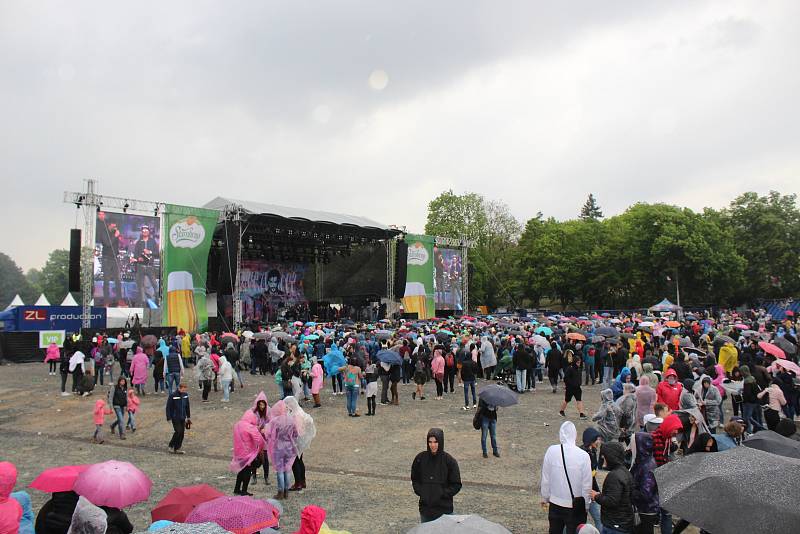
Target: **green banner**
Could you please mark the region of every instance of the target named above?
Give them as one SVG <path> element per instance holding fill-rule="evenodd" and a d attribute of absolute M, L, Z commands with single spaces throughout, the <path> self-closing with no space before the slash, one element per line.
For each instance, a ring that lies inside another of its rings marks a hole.
<path fill-rule="evenodd" d="M 208 256 L 219 211 L 166 204 L 164 213 L 163 266 L 163 289 L 162 322 L 164 326 L 174 326 L 187 332 L 194 332 L 206 329 L 208 325 L 206 302 L 206 285 Z"/>
<path fill-rule="evenodd" d="M 408 244 L 407 269 L 405 293 L 402 302 L 405 313 L 417 313 L 420 319 L 425 319 L 435 317 L 434 289 L 434 274 L 433 251 L 434 240 L 433 236 L 407 234 L 405 239 Z"/>

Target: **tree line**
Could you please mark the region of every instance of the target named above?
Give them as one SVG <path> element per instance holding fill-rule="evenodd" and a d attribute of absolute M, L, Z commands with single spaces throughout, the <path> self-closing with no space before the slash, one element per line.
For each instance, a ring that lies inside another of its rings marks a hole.
<path fill-rule="evenodd" d="M 782 298 L 800 295 L 800 212 L 795 195 L 743 193 L 722 210 L 707 208 L 700 212 L 668 204 L 635 203 L 622 214 L 605 218 L 592 193 L 575 219 L 560 221 L 539 212 L 522 225 L 512 216 L 507 206 L 474 193 L 457 194 L 448 189 L 429 203 L 425 233 L 449 237 L 468 237 L 477 243 L 469 252 L 470 306 L 538 307 L 545 303 L 556 303 L 565 309 L 577 303 L 592 309 L 644 308 L 666 297 L 673 301 L 679 286 L 682 305 L 727 306 L 754 303 L 759 299 Z"/>

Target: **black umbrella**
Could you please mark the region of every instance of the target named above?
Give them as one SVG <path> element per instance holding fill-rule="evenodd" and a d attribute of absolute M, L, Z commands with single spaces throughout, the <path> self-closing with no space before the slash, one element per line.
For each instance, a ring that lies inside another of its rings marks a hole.
<path fill-rule="evenodd" d="M 743 442 L 744 446 L 786 457 L 800 459 L 800 442 L 791 439 L 770 430 L 758 432 L 747 439 Z"/>
<path fill-rule="evenodd" d="M 657 468 L 654 472 L 658 486 L 661 507 L 701 528 L 713 533 L 773 533 L 794 532 L 800 521 L 800 509 L 797 505 L 795 493 L 786 489 L 800 487 L 800 460 L 787 458 L 745 447 L 737 447 L 724 452 L 712 453 L 695 453 Z"/>
<path fill-rule="evenodd" d="M 595 334 L 600 336 L 609 337 L 619 337 L 619 331 L 615 328 L 605 326 L 607 327 L 600 327 L 595 330 Z"/>
<path fill-rule="evenodd" d="M 735 344 L 736 342 L 735 340 L 730 337 L 726 335 L 717 335 L 719 336 L 715 336 L 714 341 L 713 340 L 714 345 L 726 344 L 727 343 Z"/>
<path fill-rule="evenodd" d="M 479 398 L 488 404 L 500 407 L 510 406 L 518 403 L 518 395 L 514 392 L 507 388 L 496 384 L 485 386 L 479 393 Z"/>
<path fill-rule="evenodd" d="M 623 332 L 619 334 L 622 338 L 629 339 L 634 339 L 636 336 L 633 334 L 627 332 Z"/>
<path fill-rule="evenodd" d="M 797 346 L 793 343 L 788 340 L 784 337 L 776 337 L 773 343 L 783 350 L 787 354 L 795 354 L 797 351 Z"/>

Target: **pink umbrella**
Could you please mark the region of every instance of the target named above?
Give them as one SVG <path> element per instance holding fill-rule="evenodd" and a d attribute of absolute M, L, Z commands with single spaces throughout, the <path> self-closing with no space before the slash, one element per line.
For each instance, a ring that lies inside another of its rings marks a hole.
<path fill-rule="evenodd" d="M 147 500 L 150 495 L 152 482 L 146 474 L 130 463 L 110 460 L 105 462 L 93 465 L 80 474 L 74 484 L 73 491 L 86 498 L 97 506 L 105 506 L 122 509 L 133 504 Z"/>
<path fill-rule="evenodd" d="M 742 323 L 738 323 L 734 325 L 734 328 L 740 329 L 741 330 L 745 330 L 749 329 L 749 326 Z"/>
<path fill-rule="evenodd" d="M 794 372 L 796 376 L 800 376 L 800 366 L 790 360 L 780 359 L 776 360 L 771 368 L 782 367 L 788 371 Z"/>
<path fill-rule="evenodd" d="M 761 340 L 758 344 L 759 347 L 767 353 L 772 355 L 780 359 L 786 359 L 784 351 L 775 345 Z"/>
<path fill-rule="evenodd" d="M 45 470 L 37 476 L 29 486 L 35 489 L 48 493 L 72 491 L 75 481 L 80 474 L 89 468 L 92 464 L 83 464 L 81 465 L 72 465 L 56 467 Z"/>
<path fill-rule="evenodd" d="M 250 534 L 259 530 L 277 526 L 279 521 L 279 513 L 277 509 L 266 501 L 255 499 L 248 496 L 242 496 L 230 497 L 224 496 L 199 504 L 189 515 L 186 519 L 186 523 L 198 523 L 213 522 L 236 534 Z"/>

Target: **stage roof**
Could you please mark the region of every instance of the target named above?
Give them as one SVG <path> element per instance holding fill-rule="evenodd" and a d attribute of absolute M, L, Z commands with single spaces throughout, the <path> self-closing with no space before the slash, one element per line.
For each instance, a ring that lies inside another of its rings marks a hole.
<path fill-rule="evenodd" d="M 280 217 L 293 220 L 353 226 L 383 230 L 391 230 L 388 226 L 365 217 L 299 208 L 268 204 L 247 200 L 242 200 L 225 197 L 218 197 L 206 203 L 203 207 L 211 209 L 222 210 L 229 205 L 238 205 L 248 213 L 256 215 L 262 215 Z"/>

